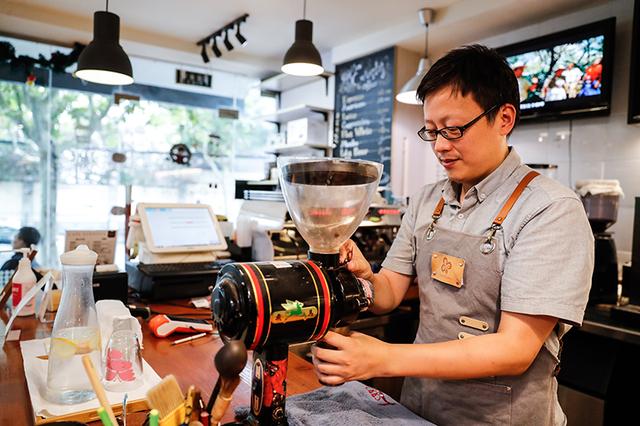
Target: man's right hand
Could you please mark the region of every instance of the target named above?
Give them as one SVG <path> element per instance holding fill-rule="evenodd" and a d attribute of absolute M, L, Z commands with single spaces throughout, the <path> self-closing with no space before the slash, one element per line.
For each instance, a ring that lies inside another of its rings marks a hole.
<path fill-rule="evenodd" d="M 357 277 L 371 281 L 373 278 L 373 272 L 369 263 L 365 258 L 360 250 L 354 241 L 349 239 L 340 248 L 340 262 L 346 262 L 347 269 Z"/>

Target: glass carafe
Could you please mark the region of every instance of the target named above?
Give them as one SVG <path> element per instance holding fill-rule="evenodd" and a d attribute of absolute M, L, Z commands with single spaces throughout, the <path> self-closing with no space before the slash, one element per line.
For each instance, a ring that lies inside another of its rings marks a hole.
<path fill-rule="evenodd" d="M 52 402 L 62 404 L 74 404 L 92 399 L 95 395 L 81 360 L 83 355 L 89 355 L 97 371 L 101 371 L 101 356 L 99 328 L 92 287 L 92 274 L 98 256 L 85 245 L 80 245 L 74 250 L 61 255 L 62 271 L 62 296 L 53 327 L 48 362 L 47 385 L 46 398 Z"/>

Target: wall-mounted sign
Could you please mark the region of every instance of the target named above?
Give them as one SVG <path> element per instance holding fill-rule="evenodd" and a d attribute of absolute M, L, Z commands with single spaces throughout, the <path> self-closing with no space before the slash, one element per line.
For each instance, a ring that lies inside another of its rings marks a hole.
<path fill-rule="evenodd" d="M 141 101 L 140 100 L 140 96 L 126 93 L 117 92 L 113 94 L 114 98 L 114 104 L 119 105 L 123 100 L 127 100 L 137 102 Z"/>
<path fill-rule="evenodd" d="M 212 75 L 177 69 L 176 72 L 176 83 L 181 84 L 197 86 L 204 87 L 211 87 L 212 83 Z"/>
<path fill-rule="evenodd" d="M 219 118 L 234 119 L 238 119 L 239 117 L 239 111 L 235 109 L 218 108 L 218 114 Z"/>

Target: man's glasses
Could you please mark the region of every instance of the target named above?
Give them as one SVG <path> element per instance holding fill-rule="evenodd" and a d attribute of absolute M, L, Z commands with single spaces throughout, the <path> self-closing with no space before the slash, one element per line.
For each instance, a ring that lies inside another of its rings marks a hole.
<path fill-rule="evenodd" d="M 438 134 L 450 141 L 459 139 L 463 137 L 465 131 L 472 126 L 482 118 L 500 106 L 500 104 L 496 104 L 463 126 L 450 126 L 439 129 L 427 129 L 424 127 L 417 132 L 418 136 L 423 140 L 432 143 L 436 141 Z"/>

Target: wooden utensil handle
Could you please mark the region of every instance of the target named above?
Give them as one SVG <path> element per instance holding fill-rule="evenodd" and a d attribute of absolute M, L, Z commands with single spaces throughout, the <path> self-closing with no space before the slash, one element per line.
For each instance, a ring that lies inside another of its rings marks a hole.
<path fill-rule="evenodd" d="M 221 378 L 221 387 L 220 392 L 217 397 L 214 404 L 211 417 L 211 425 L 216 425 L 219 423 L 227 409 L 232 399 L 233 394 L 240 381 L 239 376 L 231 379 Z"/>
<path fill-rule="evenodd" d="M 210 425 L 218 425 L 227 409 L 232 401 L 232 397 L 228 398 L 220 395 L 216 399 L 212 412 Z"/>
<path fill-rule="evenodd" d="M 110 403 L 109 402 L 104 389 L 96 372 L 90 357 L 89 355 L 83 355 L 82 360 L 86 373 L 89 378 L 94 391 L 101 405 L 107 413 L 113 425 L 117 425 L 118 424 L 114 414 Z"/>

